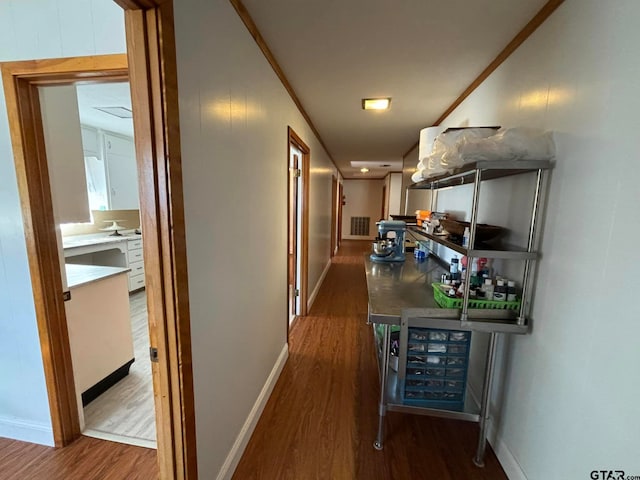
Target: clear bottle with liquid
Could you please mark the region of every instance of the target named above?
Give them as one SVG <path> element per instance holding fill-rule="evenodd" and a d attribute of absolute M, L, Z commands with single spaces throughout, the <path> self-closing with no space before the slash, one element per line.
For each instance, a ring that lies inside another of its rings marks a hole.
<path fill-rule="evenodd" d="M 455 256 L 451 259 L 450 264 L 450 276 L 452 280 L 460 280 L 459 259 Z"/>
<path fill-rule="evenodd" d="M 462 246 L 466 248 L 469 248 L 469 242 L 470 232 L 469 227 L 465 227 L 463 235 Z"/>
<path fill-rule="evenodd" d="M 488 300 L 493 300 L 494 290 L 494 286 L 492 281 L 493 280 L 487 277 L 489 276 L 485 276 L 484 279 L 484 283 L 481 288 L 483 289 L 485 295 L 485 299 Z"/>
<path fill-rule="evenodd" d="M 515 281 L 509 280 L 507 283 L 507 297 L 506 301 L 513 302 L 517 300 L 517 296 L 516 292 Z"/>

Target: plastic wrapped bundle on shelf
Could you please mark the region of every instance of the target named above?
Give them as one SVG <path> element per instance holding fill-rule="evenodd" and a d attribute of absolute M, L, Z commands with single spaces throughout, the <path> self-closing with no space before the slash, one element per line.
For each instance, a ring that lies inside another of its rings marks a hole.
<path fill-rule="evenodd" d="M 439 126 L 433 126 L 425 128 L 420 131 L 419 144 L 419 150 L 418 157 L 420 162 L 424 163 L 425 160 L 428 159 L 432 152 L 434 144 L 435 139 L 444 131 L 445 127 Z"/>
<path fill-rule="evenodd" d="M 415 178 L 411 178 L 414 182 L 418 182 L 424 180 L 441 172 L 442 170 L 438 164 L 429 161 L 432 153 L 435 140 L 443 131 L 446 127 L 438 126 L 423 128 L 420 132 L 418 158 L 419 156 L 418 170 L 420 171 L 420 175 L 415 175 Z"/>
<path fill-rule="evenodd" d="M 536 128 L 520 127 L 500 129 L 496 134 L 486 138 L 462 138 L 456 145 L 458 154 L 464 163 L 480 161 L 505 160 L 551 160 L 555 155 L 555 145 L 552 132 Z"/>
<path fill-rule="evenodd" d="M 459 167 L 464 166 L 465 161 L 459 151 L 459 146 L 464 143 L 472 142 L 485 139 L 496 134 L 497 127 L 475 127 L 471 128 L 460 128 L 448 129 L 437 137 L 434 143 L 434 147 L 429 159 L 429 161 L 435 164 L 439 163 L 439 168 L 441 172 L 446 171 L 450 172 Z M 438 168 L 434 165 L 434 170 Z"/>
<path fill-rule="evenodd" d="M 422 170 L 418 169 L 417 171 L 413 173 L 411 179 L 413 183 L 417 183 L 425 179 L 427 177 L 423 176 L 424 172 L 424 170 Z"/>

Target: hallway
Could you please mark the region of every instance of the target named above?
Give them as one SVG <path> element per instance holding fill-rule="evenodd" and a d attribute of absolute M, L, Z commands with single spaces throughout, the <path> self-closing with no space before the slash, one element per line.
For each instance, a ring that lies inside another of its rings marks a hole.
<path fill-rule="evenodd" d="M 506 478 L 492 450 L 488 448 L 485 469 L 476 468 L 471 460 L 476 450 L 477 424 L 429 417 L 388 413 L 386 443 L 383 452 L 374 451 L 373 444 L 377 426 L 378 377 L 370 326 L 366 325 L 367 307 L 367 293 L 362 257 L 370 248 L 370 242 L 345 240 L 326 277 L 309 315 L 298 320 L 290 334 L 290 354 L 286 365 L 234 475 L 235 480 L 306 479 L 330 480 L 371 479 L 390 480 L 434 478 L 439 480 L 454 479 L 497 479 Z"/>
<path fill-rule="evenodd" d="M 428 417 L 388 413 L 386 421 L 387 434 L 384 451 L 378 452 L 373 447 L 377 424 L 378 379 L 370 327 L 366 325 L 367 295 L 362 256 L 370 247 L 370 242 L 344 241 L 341 250 L 334 260 L 309 315 L 298 320 L 291 332 L 289 359 L 285 367 L 234 475 L 234 480 L 418 480 L 422 479 L 447 480 L 477 479 L 497 480 L 506 478 L 492 450 L 488 448 L 485 469 L 475 468 L 471 460 L 476 450 L 477 424 Z M 0 480 L 52 480 L 57 479 L 150 480 L 157 477 L 156 451 L 149 449 L 83 437 L 66 449 L 58 449 L 0 438 Z M 206 480 L 212 478 L 205 472 L 199 472 L 199 477 Z"/>

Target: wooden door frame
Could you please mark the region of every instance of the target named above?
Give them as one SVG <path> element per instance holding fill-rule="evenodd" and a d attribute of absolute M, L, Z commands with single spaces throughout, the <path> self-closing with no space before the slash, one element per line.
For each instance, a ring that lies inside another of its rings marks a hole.
<path fill-rule="evenodd" d="M 300 169 L 302 162 L 301 156 L 296 153 L 290 153 L 289 157 L 287 190 L 288 194 L 287 211 L 287 251 L 288 257 L 287 280 L 287 289 L 288 295 L 287 312 L 289 320 L 289 326 L 291 327 L 297 318 L 298 312 L 296 307 L 298 303 L 296 299 L 295 290 L 298 286 L 297 280 L 299 259 L 298 252 L 298 232 L 299 228 L 298 221 L 300 210 L 298 203 L 299 193 L 300 191 L 297 178 L 296 171 Z"/>
<path fill-rule="evenodd" d="M 300 316 L 306 316 L 308 308 L 308 300 L 307 296 L 308 286 L 308 247 L 309 225 L 309 186 L 310 164 L 310 149 L 289 125 L 287 140 L 287 175 L 291 154 L 291 145 L 294 145 L 302 154 L 300 167 L 301 173 L 301 195 L 302 202 L 298 206 L 301 211 L 301 232 L 300 236 L 301 242 L 300 248 L 301 256 L 300 260 L 301 270 L 300 293 Z M 290 232 L 289 224 L 288 220 L 289 216 L 289 208 L 287 208 L 287 239 L 289 238 Z M 289 318 L 287 318 L 287 342 L 289 337 Z"/>
<path fill-rule="evenodd" d="M 338 188 L 338 198 L 339 196 L 338 205 L 338 218 L 337 223 L 338 227 L 337 238 L 338 249 L 341 245 L 342 239 L 342 222 L 343 216 L 344 196 L 343 183 L 339 181 Z"/>
<path fill-rule="evenodd" d="M 332 175 L 331 203 L 331 225 L 330 258 L 334 257 L 336 252 L 337 246 L 337 223 L 338 195 L 338 178 L 334 175 Z"/>
<path fill-rule="evenodd" d="M 125 11 L 127 55 L 108 55 L 2 63 L 2 74 L 25 231 L 25 236 L 55 444 L 63 448 L 81 435 L 63 300 L 58 247 L 39 103 L 38 86 L 94 81 L 111 81 L 129 79 L 131 87 L 141 206 L 141 224 L 145 234 L 145 271 L 151 340 L 158 349 L 159 363 L 153 363 L 159 470 L 161 479 L 197 479 L 195 419 L 186 261 L 186 250 L 179 132 L 177 82 L 172 2 L 161 0 L 115 0 Z"/>

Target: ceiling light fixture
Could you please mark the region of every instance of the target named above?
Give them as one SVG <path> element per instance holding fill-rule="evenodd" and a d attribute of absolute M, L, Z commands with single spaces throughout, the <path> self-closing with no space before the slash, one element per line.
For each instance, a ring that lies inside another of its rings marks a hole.
<path fill-rule="evenodd" d="M 365 173 L 369 172 L 369 169 L 364 167 L 359 170 L 363 173 Z"/>
<path fill-rule="evenodd" d="M 368 98 L 362 99 L 362 108 L 365 110 L 385 110 L 390 108 L 391 98 L 387 97 L 385 98 Z"/>
<path fill-rule="evenodd" d="M 105 113 L 121 118 L 132 118 L 132 110 L 128 108 L 124 107 L 93 107 L 96 109 Z"/>

